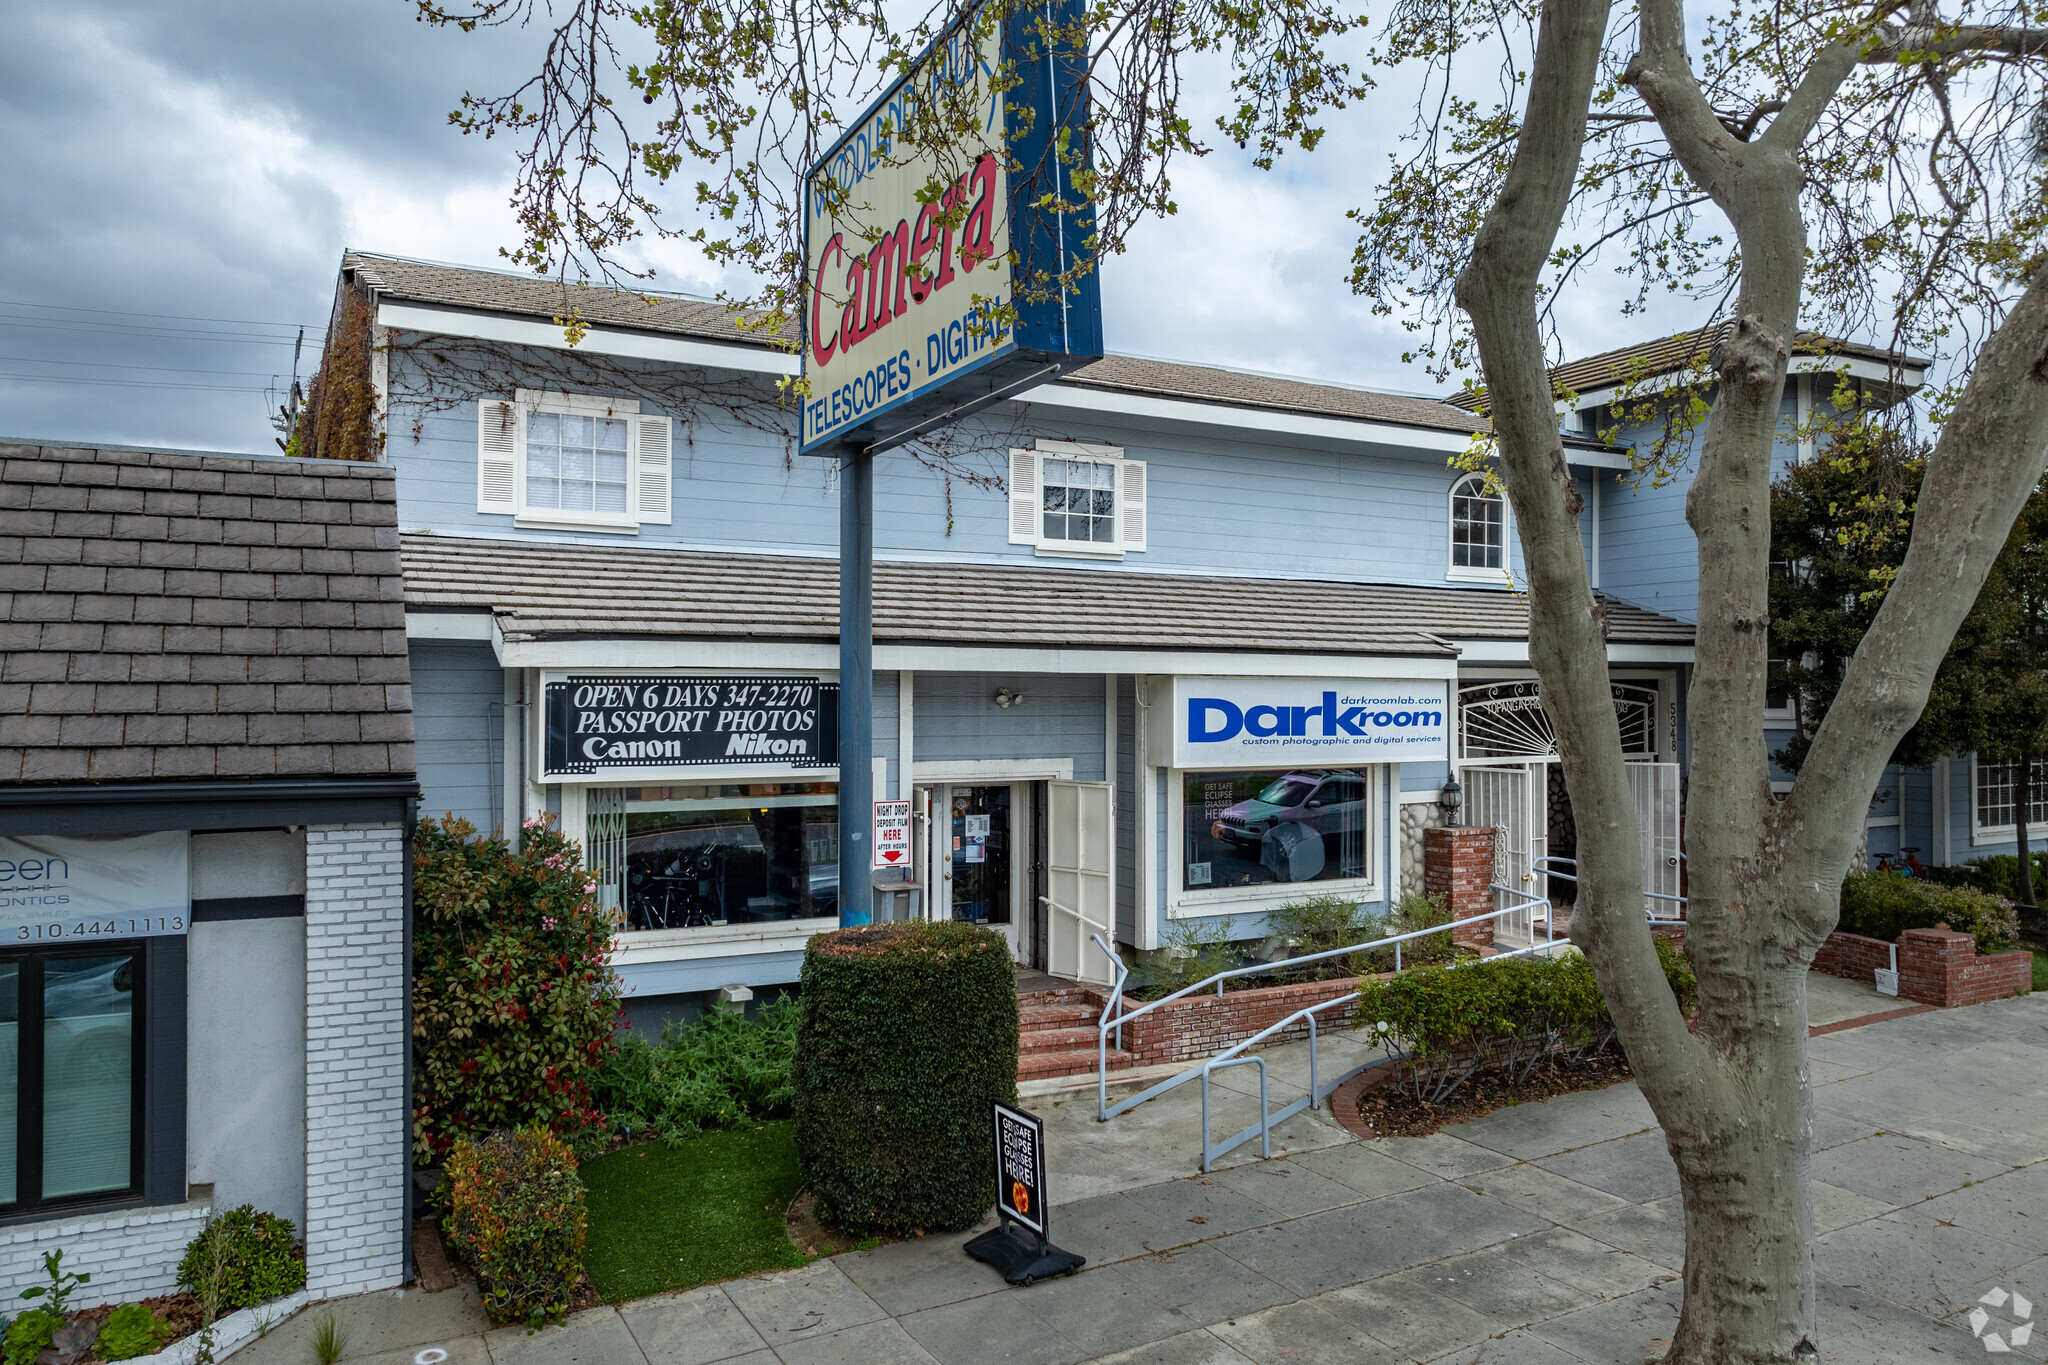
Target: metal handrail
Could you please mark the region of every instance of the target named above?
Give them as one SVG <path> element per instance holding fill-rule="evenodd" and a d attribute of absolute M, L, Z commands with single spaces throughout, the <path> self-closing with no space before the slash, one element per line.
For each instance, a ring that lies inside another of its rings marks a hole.
<path fill-rule="evenodd" d="M 1118 1049 L 1122 1047 L 1122 1025 L 1166 1004 L 1215 985 L 1220 999 L 1225 980 L 1245 975 L 1271 973 L 1340 956 L 1389 947 L 1395 951 L 1395 971 L 1401 971 L 1401 945 L 1429 934 L 1450 933 L 1462 927 L 1524 913 L 1539 913 L 1544 925 L 1545 943 L 1524 951 L 1561 946 L 1568 941 L 1556 940 L 1549 901 L 1496 883 L 1490 889 L 1522 898 L 1525 902 L 1423 929 L 1293 958 L 1227 970 L 1131 1010 L 1113 1014 L 1122 997 L 1127 971 L 1118 955 L 1095 933 L 1089 937 L 1117 963 L 1117 981 L 1098 1021 L 1098 1120 L 1106 1121 L 1205 1073 L 1200 1063 L 1112 1106 L 1107 1099 L 1108 1076 L 1106 1057 L 1110 1032 L 1116 1032 Z"/>
<path fill-rule="evenodd" d="M 1532 869 L 1576 884 L 1579 880 L 1575 872 L 1564 872 L 1545 865 L 1566 862 L 1576 869 L 1577 859 L 1571 858 L 1546 856 L 1532 860 Z M 1688 898 L 1668 893 L 1653 892 L 1646 889 L 1641 893 L 1646 899 L 1676 902 L 1682 908 L 1688 904 Z M 1683 915 L 1673 918 L 1661 917 L 1650 913 L 1646 907 L 1646 917 L 1653 923 L 1682 923 Z M 1686 857 L 1682 852 L 1677 855 L 1682 861 Z"/>

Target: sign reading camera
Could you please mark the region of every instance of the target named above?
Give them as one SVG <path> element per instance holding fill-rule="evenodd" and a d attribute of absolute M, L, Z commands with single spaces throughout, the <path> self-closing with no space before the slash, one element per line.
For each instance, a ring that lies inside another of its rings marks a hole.
<path fill-rule="evenodd" d="M 1174 680 L 1174 766 L 1187 769 L 1377 763 L 1449 759 L 1447 683 L 1413 680 L 1213 679 L 1184 677 Z"/>
<path fill-rule="evenodd" d="M 837 765 L 837 684 L 799 677 L 566 676 L 548 678 L 544 684 L 545 712 L 544 778 L 577 777 L 608 770 L 655 770 L 742 766 L 829 768 Z"/>
<path fill-rule="evenodd" d="M 1051 0 L 1010 12 L 974 6 L 952 24 L 822 157 L 805 178 L 803 222 L 808 279 L 802 360 L 808 393 L 801 410 L 801 449 L 808 453 L 845 438 L 880 449 L 1101 357 L 1100 275 L 1083 267 L 1094 234 L 1093 212 L 1073 183 L 1089 169 L 1087 54 L 1068 45 L 1084 11 L 1079 0 Z M 955 141 L 943 153 L 921 145 L 937 127 Z"/>

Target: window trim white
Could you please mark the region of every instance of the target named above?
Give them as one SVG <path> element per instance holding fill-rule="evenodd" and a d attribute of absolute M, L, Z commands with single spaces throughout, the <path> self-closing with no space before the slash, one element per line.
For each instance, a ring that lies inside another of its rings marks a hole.
<path fill-rule="evenodd" d="M 1127 470 L 1136 469 L 1139 480 L 1147 483 L 1142 525 L 1149 529 L 1149 472 L 1144 461 L 1128 460 L 1122 447 L 1040 438 L 1027 450 L 1011 450 L 1013 471 L 1019 456 L 1029 459 L 1032 472 L 1032 510 L 1029 537 L 1016 533 L 1017 510 L 1012 507 L 1010 544 L 1030 544 L 1035 556 L 1118 562 L 1128 554 L 1143 553 L 1147 547 L 1143 539 L 1133 545 L 1128 538 L 1126 514 L 1129 503 Z M 1047 457 L 1103 463 L 1111 467 L 1114 498 L 1113 540 L 1108 544 L 1049 539 L 1043 532 L 1042 498 L 1044 461 Z"/>
<path fill-rule="evenodd" d="M 1367 866 L 1371 869 L 1366 877 L 1265 884 L 1253 887 L 1188 888 L 1185 884 L 1185 768 L 1165 768 L 1168 842 L 1166 912 L 1168 921 L 1235 915 L 1263 915 L 1279 905 L 1310 895 L 1335 895 L 1351 897 L 1362 903 L 1384 901 L 1382 871 L 1387 861 L 1386 796 L 1388 764 L 1360 764 L 1367 785 Z M 1235 769 L 1241 771 L 1269 771 L 1262 767 Z M 1227 767 L 1200 771 L 1228 771 Z"/>
<path fill-rule="evenodd" d="M 1453 535 L 1456 502 L 1461 488 L 1475 480 L 1480 481 L 1483 496 L 1485 474 L 1468 472 L 1453 480 L 1445 494 L 1446 576 L 1447 581 L 1476 582 L 1497 585 L 1512 584 L 1512 511 L 1504 492 L 1494 494 L 1502 507 L 1501 539 L 1502 565 L 1497 568 L 1484 568 L 1458 565 L 1455 561 L 1456 544 Z"/>
<path fill-rule="evenodd" d="M 1970 844 L 1975 847 L 2017 843 L 2017 823 L 1998 826 L 1985 826 L 1981 822 L 1979 770 L 1980 758 L 1973 750 L 1969 755 L 1970 829 Z M 2048 835 L 2048 820 L 2037 826 L 2029 821 L 2030 844 L 2037 838 L 2035 831 L 2038 827 L 2044 835 Z"/>
<path fill-rule="evenodd" d="M 569 392 L 517 388 L 512 403 L 518 414 L 513 447 L 514 483 L 511 517 L 519 529 L 561 530 L 638 536 L 643 520 L 638 462 L 638 418 L 643 415 L 638 400 Z M 626 420 L 628 432 L 627 510 L 622 513 L 585 513 L 569 510 L 527 506 L 527 426 L 532 415 L 544 412 Z M 506 511 L 493 509 L 488 515 L 506 515 Z"/>

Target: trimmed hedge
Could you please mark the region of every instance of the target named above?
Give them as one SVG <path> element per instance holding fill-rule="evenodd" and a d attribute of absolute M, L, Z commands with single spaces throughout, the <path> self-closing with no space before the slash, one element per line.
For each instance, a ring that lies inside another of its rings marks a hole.
<path fill-rule="evenodd" d="M 1019 1021 L 1014 964 L 1005 939 L 990 930 L 965 923 L 912 921 L 839 930 L 812 938 L 803 963 L 795 1070 L 795 1131 L 799 1160 L 821 1219 L 847 1232 L 898 1235 L 924 1230 L 956 1230 L 972 1226 L 995 1201 L 991 1101 L 1015 1102 L 1019 1047 Z"/>
<path fill-rule="evenodd" d="M 1577 952 L 1552 958 L 1520 957 L 1468 963 L 1454 968 L 1425 966 L 1384 980 L 1361 982 L 1356 1020 L 1371 1042 L 1410 1054 L 1411 1060 L 1395 1077 L 1397 1086 L 1416 1099 L 1434 1103 L 1447 1098 L 1480 1070 L 1504 1067 L 1518 1084 L 1546 1059 L 1572 1061 L 1601 1052 L 1613 1041 L 1615 1030 L 1588 959 Z M 1682 1010 L 1692 1010 L 1698 986 L 1683 955 L 1660 937 L 1654 942 L 1667 981 Z"/>
<path fill-rule="evenodd" d="M 1940 923 L 1972 936 L 1980 953 L 2002 952 L 2018 946 L 2018 923 L 2014 911 L 1996 896 L 1966 887 L 1942 886 L 1923 878 L 1908 878 L 1890 870 L 1852 873 L 1843 879 L 1839 930 L 1891 942 L 1907 929 L 1930 928 Z"/>

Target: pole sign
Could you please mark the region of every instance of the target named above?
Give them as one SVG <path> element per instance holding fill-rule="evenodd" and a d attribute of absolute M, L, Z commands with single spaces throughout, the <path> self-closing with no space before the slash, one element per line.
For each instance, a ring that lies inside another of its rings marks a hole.
<path fill-rule="evenodd" d="M 1074 173 L 1091 167 L 1085 56 L 1066 41 L 1082 20 L 1082 0 L 1052 0 L 997 18 L 984 9 L 972 9 L 944 33 L 808 171 L 804 191 L 804 232 L 808 287 L 804 313 L 802 451 L 844 440 L 883 449 L 1101 357 L 1099 275 L 1069 273 L 1092 252 L 1093 213 L 1073 189 Z M 902 131 L 938 123 L 942 113 L 968 129 L 944 152 L 912 144 Z"/>
<path fill-rule="evenodd" d="M 1174 680 L 1174 765 L 1188 769 L 1375 763 L 1448 759 L 1448 685 L 1441 681 L 1405 680 L 1223 679 L 1182 677 Z"/>
<path fill-rule="evenodd" d="M 64 837 L 48 836 L 0 838 L 0 945 L 80 942 L 187 934 L 190 916 L 188 834 L 181 831 L 103 837 Z"/>
<path fill-rule="evenodd" d="M 874 814 L 873 867 L 877 869 L 907 867 L 910 863 L 910 802 L 906 800 L 875 800 L 873 804 Z"/>
<path fill-rule="evenodd" d="M 545 733 L 543 778 L 576 777 L 607 770 L 655 770 L 739 766 L 829 768 L 837 765 L 837 684 L 800 677 L 609 676 L 550 677 L 544 683 Z"/>

